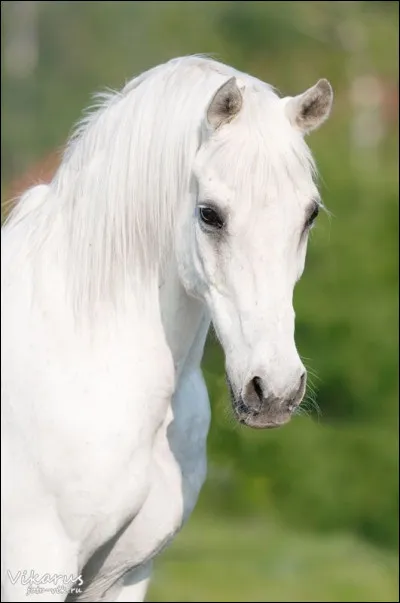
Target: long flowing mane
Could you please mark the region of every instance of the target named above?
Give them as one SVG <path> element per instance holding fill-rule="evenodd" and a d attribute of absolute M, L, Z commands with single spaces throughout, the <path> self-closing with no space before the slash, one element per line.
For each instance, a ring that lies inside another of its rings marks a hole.
<path fill-rule="evenodd" d="M 94 110 L 81 121 L 67 145 L 61 165 L 49 187 L 29 190 L 11 215 L 7 227 L 12 228 L 28 215 L 35 224 L 28 231 L 40 246 L 51 236 L 59 238 L 58 256 L 63 257 L 75 308 L 83 305 L 93 308 L 98 301 L 114 294 L 119 283 L 124 284 L 129 280 L 155 277 L 167 254 L 171 253 L 176 209 L 189 191 L 192 165 L 203 136 L 202 126 L 207 105 L 216 89 L 229 77 L 236 76 L 267 103 L 279 99 L 271 87 L 258 80 L 211 59 L 196 56 L 176 59 L 148 71 L 128 83 L 121 91 L 101 95 Z M 299 138 L 295 153 L 305 163 L 313 164 L 307 149 Z"/>

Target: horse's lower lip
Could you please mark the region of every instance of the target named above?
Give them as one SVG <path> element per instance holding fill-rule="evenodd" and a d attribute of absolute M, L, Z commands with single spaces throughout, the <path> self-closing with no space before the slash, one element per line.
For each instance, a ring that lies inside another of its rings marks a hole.
<path fill-rule="evenodd" d="M 243 420 L 243 424 L 253 429 L 275 429 L 280 427 L 285 424 L 283 423 L 257 423 L 249 422 L 245 420 L 244 422 Z"/>
<path fill-rule="evenodd" d="M 244 412 L 236 407 L 234 405 L 234 410 L 237 420 L 242 424 L 254 429 L 271 429 L 281 427 L 290 421 L 292 414 L 290 411 L 284 411 L 271 414 L 268 411 L 255 413 L 249 412 Z"/>

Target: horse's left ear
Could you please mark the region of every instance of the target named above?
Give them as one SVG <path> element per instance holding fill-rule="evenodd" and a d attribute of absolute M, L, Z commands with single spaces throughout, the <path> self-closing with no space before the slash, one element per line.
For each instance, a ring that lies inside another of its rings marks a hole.
<path fill-rule="evenodd" d="M 235 77 L 232 77 L 219 88 L 210 102 L 207 112 L 207 119 L 208 123 L 213 129 L 217 129 L 224 124 L 232 120 L 240 111 L 242 106 L 243 98 Z"/>
<path fill-rule="evenodd" d="M 293 126 L 305 134 L 317 128 L 328 118 L 331 111 L 333 100 L 333 90 L 327 79 L 320 79 L 315 85 L 302 94 L 295 97 L 290 97 L 283 99 L 286 114 Z"/>

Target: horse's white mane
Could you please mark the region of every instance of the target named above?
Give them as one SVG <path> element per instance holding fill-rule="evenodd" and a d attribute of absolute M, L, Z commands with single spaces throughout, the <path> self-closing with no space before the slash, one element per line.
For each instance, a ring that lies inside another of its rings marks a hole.
<path fill-rule="evenodd" d="M 248 119 L 255 131 L 269 132 L 272 165 L 283 135 L 292 138 L 292 152 L 287 158 L 288 163 L 298 162 L 304 167 L 313 168 L 311 156 L 303 140 L 268 116 L 279 99 L 271 87 L 252 77 L 211 59 L 196 56 L 176 59 L 152 69 L 129 82 L 120 92 L 101 95 L 101 104 L 81 121 L 70 140 L 60 167 L 49 187 L 42 187 L 43 200 L 29 201 L 35 189 L 25 195 L 8 222 L 9 228 L 36 211 L 34 236 L 44 239 L 54 236 L 65 242 L 64 256 L 75 307 L 88 304 L 90 308 L 106 295 L 116 294 L 116 284 L 145 275 L 155 276 L 166 255 L 172 253 L 172 246 L 176 208 L 189 191 L 192 165 L 203 136 L 204 118 L 208 104 L 221 84 L 235 74 L 248 96 Z M 234 154 L 226 161 L 234 171 Z M 242 156 L 240 166 L 245 169 Z"/>

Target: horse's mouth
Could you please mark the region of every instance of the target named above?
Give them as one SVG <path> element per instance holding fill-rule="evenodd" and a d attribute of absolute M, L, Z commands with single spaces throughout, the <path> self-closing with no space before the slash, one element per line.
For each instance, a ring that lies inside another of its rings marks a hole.
<path fill-rule="evenodd" d="M 278 401 L 272 406 L 260 405 L 259 408 L 249 408 L 240 397 L 236 397 L 228 377 L 226 378 L 230 394 L 234 414 L 239 423 L 254 429 L 273 429 L 283 426 L 289 422 L 296 407 L 281 406 Z"/>
<path fill-rule="evenodd" d="M 233 400 L 233 409 L 237 420 L 242 424 L 254 429 L 271 429 L 280 427 L 286 424 L 290 421 L 292 414 L 290 410 L 277 409 L 262 407 L 257 411 L 248 408 L 241 402 L 237 402 Z"/>
<path fill-rule="evenodd" d="M 235 408 L 235 414 L 238 421 L 242 424 L 254 429 L 272 429 L 280 427 L 288 423 L 291 418 L 291 412 L 283 412 L 278 415 L 274 414 L 272 417 L 268 411 L 256 414 L 252 413 L 239 413 Z"/>

